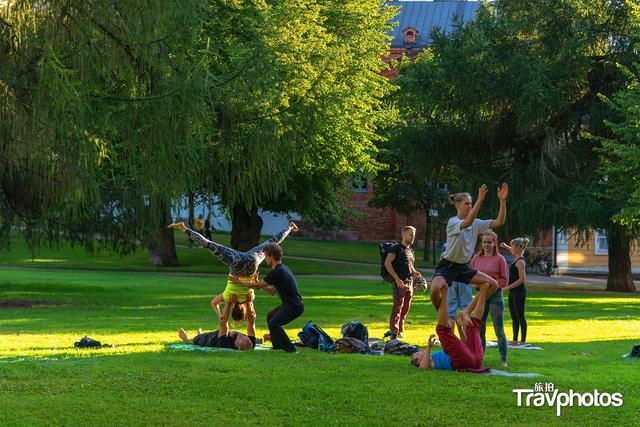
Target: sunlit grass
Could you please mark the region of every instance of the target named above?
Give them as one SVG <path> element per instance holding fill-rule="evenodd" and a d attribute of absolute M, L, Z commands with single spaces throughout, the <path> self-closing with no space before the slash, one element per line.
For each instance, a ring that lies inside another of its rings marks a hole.
<path fill-rule="evenodd" d="M 584 392 L 595 389 L 621 392 L 626 400 L 622 408 L 568 408 L 558 420 L 553 408 L 516 408 L 512 388 L 533 386 L 533 379 L 478 376 L 471 374 L 420 371 L 409 366 L 407 357 L 347 355 L 330 355 L 306 349 L 296 356 L 273 352 L 199 354 L 166 350 L 164 344 L 177 341 L 177 328 L 183 327 L 193 334 L 198 326 L 210 330 L 218 326 L 208 302 L 225 286 L 223 278 L 175 276 L 120 272 L 20 271 L 0 270 L 0 300 L 54 301 L 60 305 L 0 309 L 0 425 L 36 424 L 75 425 L 324 425 L 345 424 L 354 425 L 445 425 L 634 424 L 640 404 L 636 386 L 640 383 L 639 361 L 620 358 L 640 339 L 640 295 L 555 293 L 528 292 L 529 342 L 543 346 L 544 351 L 509 351 L 509 371 L 543 373 L 542 381 Z M 366 323 L 371 337 L 381 337 L 387 329 L 391 305 L 390 286 L 377 281 L 307 278 L 298 278 L 306 306 L 304 315 L 286 327 L 293 337 L 306 321 L 313 320 L 334 337 L 339 337 L 341 324 L 354 319 Z M 422 346 L 435 327 L 435 313 L 425 294 L 417 294 L 407 321 L 406 341 Z M 256 300 L 259 336 L 267 332 L 265 316 L 279 301 L 259 291 Z M 86 335 L 115 347 L 96 350 L 77 350 L 72 344 Z M 498 351 L 490 348 L 484 359 L 489 366 L 499 366 Z M 511 328 L 507 309 L 506 330 L 509 337 Z M 493 328 L 488 324 L 488 339 L 494 339 Z"/>

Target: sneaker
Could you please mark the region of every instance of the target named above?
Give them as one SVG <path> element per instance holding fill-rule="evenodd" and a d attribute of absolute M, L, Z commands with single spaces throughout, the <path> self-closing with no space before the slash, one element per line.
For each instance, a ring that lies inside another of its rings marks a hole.
<path fill-rule="evenodd" d="M 384 334 L 383 339 L 385 338 L 396 339 L 398 335 L 397 333 L 390 330 Z"/>

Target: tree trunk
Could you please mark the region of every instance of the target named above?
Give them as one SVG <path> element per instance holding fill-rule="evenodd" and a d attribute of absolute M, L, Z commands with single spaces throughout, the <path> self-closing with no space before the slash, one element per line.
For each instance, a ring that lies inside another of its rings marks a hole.
<path fill-rule="evenodd" d="M 425 230 L 424 247 L 423 258 L 424 262 L 429 260 L 429 252 L 430 244 L 429 240 L 430 232 L 431 219 L 429 215 L 430 211 L 429 207 L 425 208 L 425 210 L 426 215 Z"/>
<path fill-rule="evenodd" d="M 188 227 L 194 229 L 195 220 L 194 205 L 195 204 L 194 199 L 194 193 L 191 191 L 189 191 L 188 196 Z"/>
<path fill-rule="evenodd" d="M 150 265 L 158 267 L 169 266 L 179 266 L 176 250 L 174 236 L 174 230 L 166 228 L 166 224 L 172 223 L 171 219 L 169 207 L 165 205 L 162 209 L 163 213 L 162 215 L 165 220 L 160 224 L 158 229 L 153 232 L 147 242 L 146 246 L 148 250 Z"/>
<path fill-rule="evenodd" d="M 235 204 L 232 209 L 232 220 L 231 243 L 232 248 L 242 251 L 246 251 L 258 245 L 263 224 L 263 219 L 257 214 L 257 207 L 253 208 L 248 211 L 242 204 Z"/>
<path fill-rule="evenodd" d="M 629 292 L 635 292 L 636 289 L 631 272 L 630 245 L 630 240 L 623 227 L 613 224 L 607 228 L 608 256 L 608 268 L 609 270 L 606 291 Z"/>

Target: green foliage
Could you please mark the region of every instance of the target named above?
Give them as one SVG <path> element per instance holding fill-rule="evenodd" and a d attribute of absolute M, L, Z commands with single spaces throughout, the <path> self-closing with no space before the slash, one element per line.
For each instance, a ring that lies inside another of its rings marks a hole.
<path fill-rule="evenodd" d="M 26 233 L 32 245 L 37 246 L 41 239 L 52 240 L 60 236 L 92 245 L 96 231 L 102 234 L 104 243 L 125 252 L 133 248 L 136 240 L 146 237 L 146 233 L 164 223 L 171 200 L 182 195 L 198 171 L 198 155 L 208 132 L 207 76 L 195 48 L 202 17 L 202 3 L 195 0 L 180 3 L 151 0 L 123 3 L 115 1 L 81 2 L 52 1 L 43 3 L 15 0 L 0 5 L 3 22 L 0 26 L 0 85 L 3 95 L 0 101 L 0 137 L 3 153 L 2 184 L 3 229 L 7 233 L 15 217 L 27 224 Z M 1 241 L 9 241 L 6 233 Z"/>
<path fill-rule="evenodd" d="M 217 132 L 206 151 L 208 168 L 206 190 L 220 196 L 226 206 L 241 204 L 247 209 L 257 206 L 279 212 L 297 211 L 315 219 L 339 218 L 345 180 L 355 175 L 370 175 L 379 167 L 374 159 L 379 128 L 389 113 L 381 100 L 391 90 L 391 84 L 378 74 L 384 65 L 381 59 L 387 48 L 385 31 L 391 13 L 374 2 L 363 0 L 350 0 L 345 2 L 288 0 L 273 3 L 221 1 L 203 35 L 212 52 L 210 66 L 214 75 L 230 75 L 228 79 L 214 89 L 216 102 L 213 106 L 217 123 Z M 221 26 L 219 20 L 234 22 L 232 27 Z"/>
<path fill-rule="evenodd" d="M 582 136 L 584 130 L 601 134 L 608 112 L 599 101 L 598 93 L 610 94 L 620 89 L 624 80 L 611 62 L 629 62 L 634 56 L 633 46 L 637 36 L 632 30 L 637 23 L 632 2 L 618 1 L 585 2 L 576 0 L 525 2 L 504 0 L 481 5 L 475 20 L 449 35 L 435 32 L 433 43 L 415 64 L 408 65 L 402 70 L 397 100 L 404 124 L 394 137 L 405 162 L 413 162 L 427 176 L 433 176 L 444 168 L 451 169 L 459 179 L 450 186 L 450 191 L 469 191 L 486 182 L 493 189 L 502 181 L 509 182 L 511 190 L 505 235 L 534 234 L 555 225 L 587 232 L 591 228 L 608 226 L 618 207 L 602 195 L 605 187 L 598 169 L 597 141 Z M 497 206 L 497 198 L 489 197 L 486 212 L 494 212 Z"/>
<path fill-rule="evenodd" d="M 610 138 L 601 138 L 602 149 L 600 158 L 602 163 L 601 172 L 608 180 L 604 197 L 617 203 L 621 207 L 620 211 L 614 215 L 614 219 L 629 229 L 637 231 L 640 227 L 640 98 L 640 67 L 636 64 L 633 69 L 625 69 L 625 74 L 630 81 L 628 86 L 609 99 L 605 99 L 606 103 L 614 113 L 615 118 L 605 122 L 612 134 Z"/>

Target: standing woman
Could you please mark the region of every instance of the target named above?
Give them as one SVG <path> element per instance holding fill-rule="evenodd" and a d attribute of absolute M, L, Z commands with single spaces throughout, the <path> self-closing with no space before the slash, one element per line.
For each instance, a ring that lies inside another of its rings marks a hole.
<path fill-rule="evenodd" d="M 498 253 L 497 234 L 490 230 L 481 235 L 481 247 L 470 263 L 470 267 L 488 275 L 497 281 L 498 285 L 497 291 L 492 295 L 487 298 L 484 311 L 479 329 L 483 349 L 483 353 L 486 347 L 486 321 L 490 312 L 495 333 L 498 340 L 498 348 L 501 359 L 501 364 L 503 368 L 507 367 L 507 341 L 504 329 L 504 302 L 502 289 L 507 285 L 508 279 L 508 268 L 507 263 L 503 256 Z"/>
<path fill-rule="evenodd" d="M 526 343 L 527 327 L 527 323 L 525 317 L 526 288 L 525 283 L 526 278 L 525 265 L 523 254 L 529 242 L 528 238 L 516 238 L 511 241 L 510 245 L 502 244 L 501 247 L 508 249 L 515 258 L 514 262 L 509 267 L 509 285 L 503 289 L 509 290 L 508 302 L 513 326 L 513 338 L 512 345 L 518 345 Z M 521 333 L 521 341 L 518 341 L 519 330 Z"/>
<path fill-rule="evenodd" d="M 430 297 L 432 303 L 437 312 L 440 305 L 440 294 L 443 287 L 452 285 L 454 281 L 469 284 L 477 284 L 488 283 L 497 288 L 497 281 L 483 273 L 469 267 L 469 263 L 471 259 L 479 236 L 490 229 L 501 226 L 505 223 L 506 209 L 506 201 L 509 189 L 507 184 L 503 183 L 497 192 L 499 200 L 499 210 L 497 218 L 492 220 L 481 220 L 476 218 L 488 191 L 487 185 L 481 185 L 476 203 L 472 203 L 471 196 L 467 193 L 457 193 L 449 196 L 449 202 L 456 207 L 456 215 L 448 220 L 446 231 L 447 233 L 446 250 L 437 266 L 432 282 Z"/>

